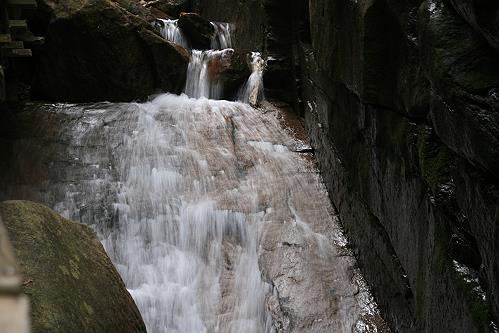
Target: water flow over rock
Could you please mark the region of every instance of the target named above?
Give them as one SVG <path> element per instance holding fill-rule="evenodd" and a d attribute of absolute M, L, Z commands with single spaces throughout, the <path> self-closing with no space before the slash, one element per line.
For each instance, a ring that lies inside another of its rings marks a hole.
<path fill-rule="evenodd" d="M 185 48 L 190 48 L 189 44 L 186 38 L 183 33 L 178 26 L 178 20 L 164 19 L 158 19 L 157 24 L 160 28 L 161 34 L 166 40 L 172 42 L 181 46 Z"/>
<path fill-rule="evenodd" d="M 216 51 L 212 50 L 204 51 L 194 50 L 193 49 L 188 67 L 186 85 L 184 92 L 190 97 L 197 98 L 221 99 L 223 94 L 223 87 L 224 89 L 223 79 L 220 74 L 224 68 L 230 67 L 231 57 L 233 53 L 233 49 L 226 49 L 224 50 Z"/>
<path fill-rule="evenodd" d="M 266 61 L 262 57 L 260 53 L 256 52 L 252 52 L 251 59 L 252 57 L 251 65 L 252 73 L 245 84 L 241 89 L 238 95 L 238 100 L 249 104 L 253 106 L 257 106 L 260 102 L 264 100 L 263 73 L 266 65 Z"/>
<path fill-rule="evenodd" d="M 231 27 L 230 23 L 215 22 L 211 22 L 215 28 L 215 35 L 211 43 L 211 49 L 223 49 L 232 48 Z"/>
<path fill-rule="evenodd" d="M 231 58 L 234 54 L 232 47 L 231 35 L 231 27 L 229 23 L 215 22 L 205 22 L 213 27 L 214 33 L 211 42 L 212 50 L 200 51 L 202 50 L 192 50 L 190 61 L 188 66 L 186 83 L 184 91 L 189 97 L 198 98 L 220 99 L 223 97 L 224 83 L 224 79 L 222 73 L 231 67 L 232 60 Z M 158 20 L 162 36 L 167 40 L 187 48 L 191 46 L 180 28 L 178 24 L 179 20 Z M 187 13 L 184 17 L 188 17 Z M 192 17 L 198 17 L 197 15 Z M 190 28 L 194 29 L 194 26 Z"/>

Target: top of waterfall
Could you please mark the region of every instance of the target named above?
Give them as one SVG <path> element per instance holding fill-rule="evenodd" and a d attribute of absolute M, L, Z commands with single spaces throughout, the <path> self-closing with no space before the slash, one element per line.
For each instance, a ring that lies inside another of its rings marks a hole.
<path fill-rule="evenodd" d="M 167 40 L 188 49 L 192 49 L 190 45 L 188 35 L 186 36 L 178 24 L 178 19 L 157 19 L 157 25 L 160 29 L 161 35 Z M 210 47 L 214 50 L 232 48 L 232 41 L 231 32 L 233 29 L 233 25 L 225 22 L 209 22 L 213 25 L 215 32 L 212 38 Z"/>
<path fill-rule="evenodd" d="M 212 49 L 223 49 L 232 48 L 231 24 L 227 23 L 219 22 L 211 22 L 215 29 L 215 35 L 212 41 L 211 45 Z"/>

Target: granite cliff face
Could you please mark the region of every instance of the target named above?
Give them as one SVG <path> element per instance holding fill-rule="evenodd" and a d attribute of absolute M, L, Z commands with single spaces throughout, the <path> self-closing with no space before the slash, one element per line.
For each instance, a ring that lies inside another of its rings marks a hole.
<path fill-rule="evenodd" d="M 264 25 L 242 19 L 239 40 L 263 46 L 276 63 L 266 74 L 267 96 L 280 98 L 287 97 L 304 116 L 331 198 L 339 213 L 370 283 L 391 327 L 400 332 L 485 332 L 497 329 L 494 323 L 499 317 L 499 261 L 496 256 L 498 245 L 499 173 L 499 69 L 496 25 L 499 12 L 495 1 L 384 1 L 311 0 L 282 3 L 278 1 L 245 1 L 234 11 L 228 1 L 199 1 L 199 8 L 209 19 L 236 20 L 245 12 L 249 12 Z M 272 80 L 290 83 L 288 89 L 273 90 Z M 279 73 L 286 73 L 288 80 L 283 81 Z M 276 70 L 277 62 L 283 71 Z"/>

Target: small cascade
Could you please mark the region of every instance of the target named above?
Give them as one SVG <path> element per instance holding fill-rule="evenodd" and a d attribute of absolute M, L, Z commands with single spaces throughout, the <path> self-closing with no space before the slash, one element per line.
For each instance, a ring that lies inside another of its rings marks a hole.
<path fill-rule="evenodd" d="M 251 65 L 252 69 L 252 73 L 245 84 L 241 89 L 238 95 L 238 100 L 242 102 L 247 103 L 253 106 L 257 106 L 260 102 L 264 100 L 263 75 L 266 65 L 266 61 L 264 60 L 259 52 L 252 52 L 252 60 Z"/>
<path fill-rule="evenodd" d="M 184 93 L 192 98 L 196 98 L 221 99 L 223 94 L 223 82 L 220 73 L 223 68 L 230 65 L 230 58 L 233 52 L 232 48 L 222 50 L 211 50 L 205 51 L 193 50 L 192 53 L 188 68 L 186 83 Z"/>
<path fill-rule="evenodd" d="M 214 49 L 224 49 L 231 48 L 232 46 L 231 31 L 231 27 L 229 23 L 216 22 L 212 22 L 212 24 L 215 28 L 215 35 L 211 43 L 211 48 Z"/>
<path fill-rule="evenodd" d="M 222 22 L 211 22 L 215 30 L 211 43 L 211 50 L 202 51 L 200 50 L 192 50 L 190 61 L 188 67 L 186 83 L 184 93 L 192 98 L 198 98 L 219 99 L 223 98 L 224 86 L 222 75 L 223 69 L 230 67 L 231 60 L 234 50 L 232 49 L 231 24 Z M 251 68 L 252 72 L 247 81 L 237 94 L 237 100 L 254 106 L 258 106 L 260 102 L 264 100 L 263 73 L 266 66 L 266 62 L 259 52 L 251 52 Z M 162 36 L 167 40 L 189 49 L 189 43 L 182 32 L 178 25 L 178 20 L 168 20 L 160 19 L 161 25 L 160 27 Z"/>
<path fill-rule="evenodd" d="M 164 19 L 158 19 L 159 21 L 158 26 L 160 27 L 161 35 L 167 40 L 171 42 L 179 45 L 185 48 L 189 48 L 190 47 L 188 42 L 181 30 L 178 26 L 178 20 Z"/>

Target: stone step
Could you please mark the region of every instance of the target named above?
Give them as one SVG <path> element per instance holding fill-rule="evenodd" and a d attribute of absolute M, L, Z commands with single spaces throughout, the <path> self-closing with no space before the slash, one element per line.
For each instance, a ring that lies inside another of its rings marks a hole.
<path fill-rule="evenodd" d="M 12 41 L 11 36 L 10 34 L 0 34 L 0 44 L 10 43 Z"/>
<path fill-rule="evenodd" d="M 5 48 L 7 49 L 0 49 L 2 50 L 2 54 L 7 57 L 28 57 L 32 56 L 32 52 L 31 49 L 9 49 Z"/>
<path fill-rule="evenodd" d="M 37 7 L 37 3 L 36 0 L 7 0 L 8 5 L 13 6 L 18 6 L 22 7 L 35 8 Z"/>
<path fill-rule="evenodd" d="M 9 49 L 23 49 L 24 47 L 24 42 L 22 41 L 12 41 L 9 43 L 5 43 L 5 44 L 0 46 L 0 48 Z"/>

